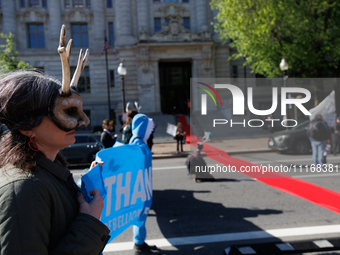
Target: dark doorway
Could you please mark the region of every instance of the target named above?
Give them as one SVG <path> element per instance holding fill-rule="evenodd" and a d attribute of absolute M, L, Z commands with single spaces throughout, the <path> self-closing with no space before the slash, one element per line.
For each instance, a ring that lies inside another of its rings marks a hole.
<path fill-rule="evenodd" d="M 161 110 L 163 114 L 188 114 L 188 109 L 187 104 L 190 97 L 190 89 L 191 67 L 191 62 L 160 62 L 159 65 L 160 87 L 161 103 Z"/>

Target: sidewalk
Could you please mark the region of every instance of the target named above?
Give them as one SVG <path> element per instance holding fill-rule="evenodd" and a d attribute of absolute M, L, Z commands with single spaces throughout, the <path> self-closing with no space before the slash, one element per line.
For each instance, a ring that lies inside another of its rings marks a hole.
<path fill-rule="evenodd" d="M 257 152 L 268 152 L 273 150 L 268 148 L 268 137 L 262 137 L 258 138 L 254 138 L 236 139 L 212 141 L 209 144 L 226 152 L 231 155 L 234 154 L 248 153 Z M 154 159 L 168 158 L 183 157 L 187 157 L 195 148 L 188 144 L 184 144 L 183 147 L 184 152 L 177 154 L 176 147 L 176 141 L 172 139 L 165 139 L 159 138 L 154 140 L 154 144 L 152 148 L 153 156 Z"/>

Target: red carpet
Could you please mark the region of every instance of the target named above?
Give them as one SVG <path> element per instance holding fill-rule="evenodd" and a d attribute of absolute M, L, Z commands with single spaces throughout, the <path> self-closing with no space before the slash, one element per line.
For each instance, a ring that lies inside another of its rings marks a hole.
<path fill-rule="evenodd" d="M 246 167 L 250 168 L 251 166 L 258 167 L 258 165 L 250 163 L 250 162 L 232 157 L 227 153 L 204 142 L 203 151 L 207 157 L 220 163 L 226 166 L 229 166 L 246 175 L 279 190 L 301 198 L 314 203 L 325 208 L 340 214 L 340 194 L 331 190 L 315 185 L 299 179 L 293 178 L 291 176 L 281 173 L 271 173 L 267 172 L 263 173 L 253 173 L 244 171 Z M 191 139 L 191 145 L 196 146 L 198 138 L 192 134 Z"/>

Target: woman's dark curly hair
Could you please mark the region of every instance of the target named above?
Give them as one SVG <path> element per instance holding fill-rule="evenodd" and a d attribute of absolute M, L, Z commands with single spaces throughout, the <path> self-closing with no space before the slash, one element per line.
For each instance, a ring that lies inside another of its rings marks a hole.
<path fill-rule="evenodd" d="M 34 169 L 36 164 L 36 158 L 39 152 L 32 151 L 28 146 L 29 138 L 21 133 L 20 130 L 28 130 L 41 124 L 43 117 L 47 115 L 47 108 L 51 97 L 61 86 L 59 81 L 51 77 L 35 71 L 14 71 L 16 72 L 7 73 L 0 76 L 0 123 L 4 124 L 8 127 L 9 131 L 2 136 L 0 144 L 0 169 L 9 164 L 11 164 L 25 171 L 30 171 Z M 62 162 L 59 154 L 58 155 L 56 159 Z"/>

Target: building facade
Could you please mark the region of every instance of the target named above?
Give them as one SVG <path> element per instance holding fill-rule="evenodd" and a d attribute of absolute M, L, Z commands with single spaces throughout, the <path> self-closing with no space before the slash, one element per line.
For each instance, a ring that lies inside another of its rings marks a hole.
<path fill-rule="evenodd" d="M 229 61 L 228 58 L 235 50 L 220 41 L 211 24 L 216 13 L 210 9 L 210 0 L 1 0 L 1 15 L 0 30 L 7 34 L 11 32 L 15 35 L 14 40 L 16 49 L 19 53 L 19 57 L 33 66 L 61 79 L 61 63 L 57 50 L 61 25 L 65 23 L 67 30 L 67 40 L 73 38 L 72 54 L 70 60 L 71 70 L 75 69 L 78 58 L 79 50 L 89 48 L 90 56 L 88 65 L 83 72 L 78 85 L 78 91 L 83 99 L 85 111 L 91 119 L 90 131 L 95 125 L 101 125 L 102 120 L 109 117 L 109 105 L 117 120 L 122 112 L 122 84 L 124 84 L 125 102 L 138 102 L 144 113 L 158 113 L 168 114 L 185 112 L 190 95 L 190 78 L 246 77 L 244 71 L 251 78 L 250 70 L 243 67 L 243 60 Z M 117 72 L 117 68 L 122 59 L 127 70 L 123 83 Z M 105 36 L 107 40 L 107 64 L 103 49 Z"/>

